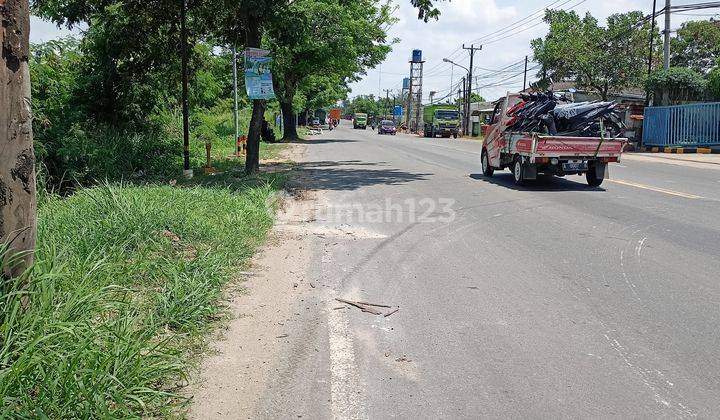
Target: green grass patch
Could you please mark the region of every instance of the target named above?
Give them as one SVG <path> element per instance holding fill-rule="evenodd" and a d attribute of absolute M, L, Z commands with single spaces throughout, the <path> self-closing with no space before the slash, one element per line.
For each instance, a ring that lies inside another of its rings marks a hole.
<path fill-rule="evenodd" d="M 4 284 L 0 291 L 0 400 L 0 418 L 110 418 L 149 417 L 168 414 L 182 401 L 175 392 L 195 360 L 189 357 L 220 312 L 218 302 L 224 286 L 248 260 L 273 224 L 273 191 L 283 186 L 284 174 L 260 175 L 246 178 L 228 173 L 225 178 L 201 177 L 182 185 L 130 185 L 108 184 L 81 190 L 67 198 L 44 196 L 39 209 L 38 249 L 30 283 L 22 290 L 15 284 Z"/>

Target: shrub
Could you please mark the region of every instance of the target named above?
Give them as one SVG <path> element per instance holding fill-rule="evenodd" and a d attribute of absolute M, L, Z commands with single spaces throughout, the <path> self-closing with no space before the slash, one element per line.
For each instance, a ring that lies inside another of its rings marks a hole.
<path fill-rule="evenodd" d="M 667 70 L 660 70 L 653 73 L 649 76 L 646 82 L 646 89 L 654 96 L 656 101 L 663 99 L 663 92 L 667 91 L 669 99 L 671 103 L 679 103 L 697 101 L 702 101 L 706 97 L 708 85 L 707 80 L 699 73 L 693 69 L 681 67 L 672 67 Z"/>

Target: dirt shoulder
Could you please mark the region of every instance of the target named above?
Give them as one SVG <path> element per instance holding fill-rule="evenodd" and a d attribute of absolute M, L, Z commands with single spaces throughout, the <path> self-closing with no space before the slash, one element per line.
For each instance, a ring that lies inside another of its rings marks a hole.
<path fill-rule="evenodd" d="M 242 284 L 242 290 L 231 295 L 228 307 L 231 319 L 224 329 L 210 345 L 210 352 L 202 362 L 197 376 L 193 378 L 185 393 L 192 398 L 188 414 L 189 418 L 203 419 L 252 417 L 280 354 L 289 336 L 288 323 L 294 317 L 293 304 L 315 287 L 306 279 L 305 270 L 311 255 L 310 237 L 303 231 L 302 226 L 313 221 L 315 194 L 291 187 L 302 183 L 295 179 L 290 179 L 291 191 L 284 197 L 275 225 L 266 244 L 255 257 L 250 270 L 242 275 L 247 278 Z M 304 153 L 305 145 L 293 144 L 287 151 L 296 159 Z"/>

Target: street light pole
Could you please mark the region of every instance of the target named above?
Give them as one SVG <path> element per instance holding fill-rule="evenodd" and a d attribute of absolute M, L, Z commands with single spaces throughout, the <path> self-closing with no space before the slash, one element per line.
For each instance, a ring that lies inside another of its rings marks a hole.
<path fill-rule="evenodd" d="M 462 79 L 462 89 L 459 89 L 458 88 L 459 98 L 461 90 L 462 90 L 462 101 L 463 105 L 461 109 L 464 114 L 466 113 L 466 109 L 469 109 L 468 100 L 469 95 L 467 94 L 468 88 L 468 82 L 471 76 L 471 72 L 468 68 L 458 64 L 451 60 L 447 58 L 443 58 L 443 62 L 446 62 L 465 70 L 469 74 Z M 462 124 L 463 128 L 463 132 L 465 132 L 467 127 L 467 118 L 463 114 Z"/>
<path fill-rule="evenodd" d="M 236 145 L 239 138 L 238 106 L 238 89 L 237 66 L 237 52 L 235 46 L 232 47 L 233 61 L 233 82 L 234 104 L 234 113 L 233 115 L 234 119 L 235 139 Z M 236 151 L 239 152 L 239 150 Z"/>

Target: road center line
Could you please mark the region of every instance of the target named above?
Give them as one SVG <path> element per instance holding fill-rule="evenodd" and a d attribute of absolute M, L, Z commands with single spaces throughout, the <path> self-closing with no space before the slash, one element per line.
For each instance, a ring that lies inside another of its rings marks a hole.
<path fill-rule="evenodd" d="M 705 197 L 700 196 L 692 194 L 675 191 L 657 187 L 650 186 L 646 185 L 622 180 L 608 179 L 607 181 L 618 184 L 623 185 L 649 190 L 666 194 L 685 198 L 692 199 L 704 199 Z"/>

